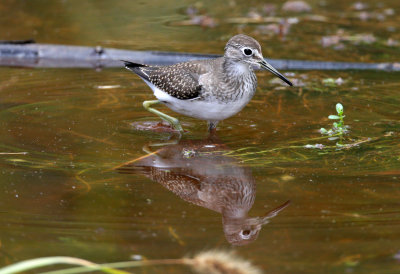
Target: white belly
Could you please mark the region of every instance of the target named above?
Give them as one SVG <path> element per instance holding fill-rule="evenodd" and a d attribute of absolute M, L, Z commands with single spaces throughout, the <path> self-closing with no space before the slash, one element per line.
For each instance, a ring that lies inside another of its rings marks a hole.
<path fill-rule="evenodd" d="M 206 101 L 201 101 L 198 99 L 181 100 L 171 96 L 158 88 L 151 83 L 146 82 L 154 92 L 155 97 L 161 101 L 172 110 L 178 113 L 191 117 L 203 120 L 212 121 L 220 121 L 228 118 L 234 115 L 244 108 L 244 107 L 251 99 L 252 95 L 246 96 L 242 96 L 241 100 L 234 101 L 227 103 L 214 102 Z"/>
<path fill-rule="evenodd" d="M 166 105 L 171 109 L 175 111 L 184 115 L 192 117 L 203 120 L 212 121 L 218 121 L 226 119 L 234 115 L 240 111 L 247 104 L 249 100 L 243 100 L 239 101 L 231 102 L 229 104 L 199 101 L 195 99 L 191 100 L 179 100 L 174 98 L 174 101 L 166 101 Z"/>

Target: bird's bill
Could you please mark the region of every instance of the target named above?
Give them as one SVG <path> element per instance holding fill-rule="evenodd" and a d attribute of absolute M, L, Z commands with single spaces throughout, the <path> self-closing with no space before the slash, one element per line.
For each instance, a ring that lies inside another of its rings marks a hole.
<path fill-rule="evenodd" d="M 276 216 L 284 209 L 288 206 L 290 205 L 290 199 L 283 204 L 269 211 L 260 218 L 262 220 L 260 221 L 262 225 L 266 224 L 270 221 L 268 220 Z"/>
<path fill-rule="evenodd" d="M 294 85 L 284 76 L 274 68 L 268 63 L 264 60 L 262 60 L 257 63 L 264 69 L 267 70 L 273 74 L 278 77 L 289 85 L 292 86 Z"/>

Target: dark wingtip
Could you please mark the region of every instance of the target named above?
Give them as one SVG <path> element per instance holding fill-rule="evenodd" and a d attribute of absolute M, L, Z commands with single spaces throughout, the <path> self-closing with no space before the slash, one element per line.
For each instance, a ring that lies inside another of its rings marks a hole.
<path fill-rule="evenodd" d="M 140 67 L 146 67 L 146 65 L 141 64 L 137 63 L 129 62 L 131 61 L 119 60 L 123 62 L 124 62 L 125 67 L 128 69 L 130 69 Z"/>

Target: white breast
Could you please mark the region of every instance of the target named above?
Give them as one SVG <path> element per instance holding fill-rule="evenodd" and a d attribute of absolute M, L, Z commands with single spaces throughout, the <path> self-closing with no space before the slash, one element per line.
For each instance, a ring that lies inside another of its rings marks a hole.
<path fill-rule="evenodd" d="M 212 121 L 218 121 L 223 120 L 232 116 L 239 112 L 250 100 L 252 98 L 250 97 L 243 96 L 240 100 L 228 103 L 228 104 L 215 101 L 214 103 L 211 99 L 207 101 L 201 101 L 197 99 L 181 100 L 169 95 L 165 92 L 158 88 L 150 82 L 146 81 L 146 82 L 153 91 L 155 97 L 167 106 L 172 110 L 178 113 L 191 117 L 203 120 Z"/>

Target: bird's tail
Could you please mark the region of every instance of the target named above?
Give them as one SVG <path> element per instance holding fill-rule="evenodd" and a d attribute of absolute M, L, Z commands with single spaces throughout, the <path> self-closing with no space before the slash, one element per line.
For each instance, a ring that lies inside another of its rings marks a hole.
<path fill-rule="evenodd" d="M 125 66 L 125 68 L 136 74 L 144 80 L 146 81 L 150 81 L 149 76 L 146 72 L 143 71 L 143 68 L 148 67 L 147 65 L 135 63 L 128 61 L 120 60 L 124 62 Z"/>
<path fill-rule="evenodd" d="M 120 61 L 124 62 L 125 68 L 128 68 L 126 69 L 133 71 L 137 71 L 134 69 L 142 67 L 146 67 L 146 65 L 135 63 L 128 61 L 122 60 Z"/>

